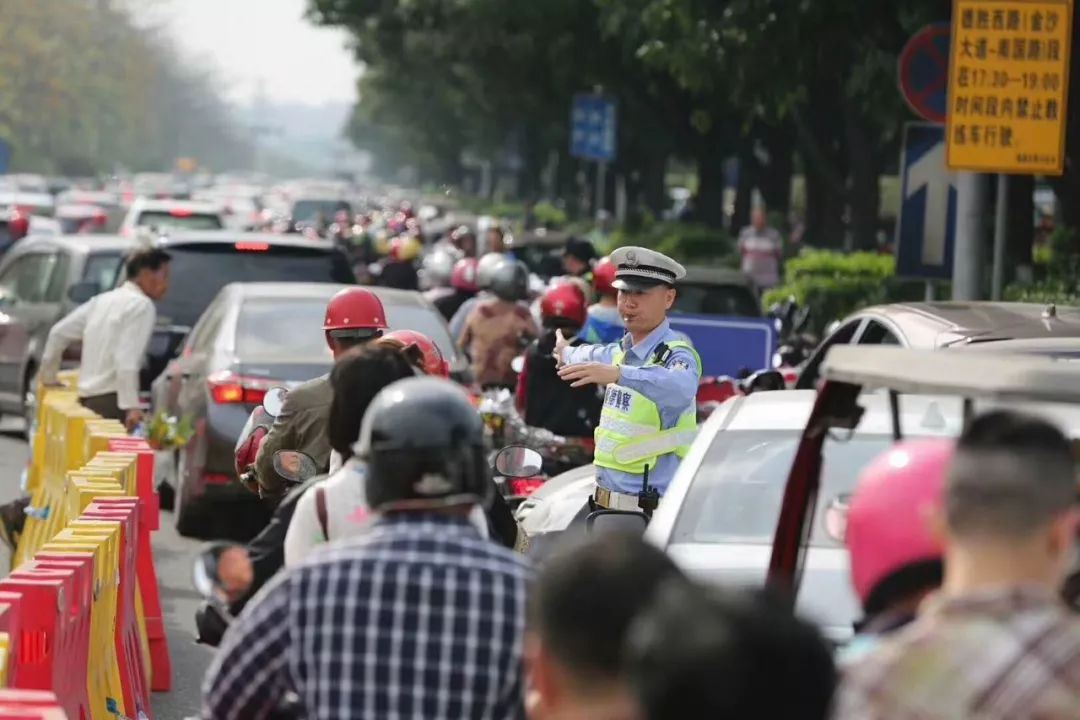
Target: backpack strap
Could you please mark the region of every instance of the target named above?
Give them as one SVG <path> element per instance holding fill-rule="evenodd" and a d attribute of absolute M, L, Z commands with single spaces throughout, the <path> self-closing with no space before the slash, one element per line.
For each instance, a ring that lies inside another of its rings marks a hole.
<path fill-rule="evenodd" d="M 315 492 L 316 509 L 318 521 L 323 535 L 324 540 L 329 540 L 328 525 L 328 513 L 324 486 L 319 485 L 314 488 Z"/>

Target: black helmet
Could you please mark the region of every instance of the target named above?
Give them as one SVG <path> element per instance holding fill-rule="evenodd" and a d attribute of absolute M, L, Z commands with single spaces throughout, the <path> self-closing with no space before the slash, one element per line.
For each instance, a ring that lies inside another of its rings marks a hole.
<path fill-rule="evenodd" d="M 368 505 L 374 510 L 423 509 L 476 502 L 487 505 L 492 486 L 485 457 L 484 427 L 481 417 L 461 388 L 448 380 L 432 377 L 418 377 L 396 381 L 378 393 L 364 415 L 359 439 L 353 449 L 357 456 L 366 462 L 365 486 Z"/>
<path fill-rule="evenodd" d="M 510 259 L 506 259 L 496 266 L 491 276 L 490 291 L 499 298 L 506 301 L 517 301 L 526 299 L 528 295 L 529 272 L 527 267 L 523 262 Z"/>

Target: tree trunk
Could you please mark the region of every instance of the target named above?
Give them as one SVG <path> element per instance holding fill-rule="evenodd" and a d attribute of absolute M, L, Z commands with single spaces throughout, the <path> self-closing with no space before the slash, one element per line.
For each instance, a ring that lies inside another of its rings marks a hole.
<path fill-rule="evenodd" d="M 710 149 L 699 155 L 697 166 L 699 185 L 696 208 L 697 220 L 715 228 L 723 228 L 725 219 L 723 206 L 724 194 L 724 157 L 719 157 L 714 149 Z"/>
<path fill-rule="evenodd" d="M 1033 227 L 1034 209 L 1034 177 L 1025 175 L 1012 175 L 1009 180 L 1008 195 L 1007 199 L 1009 214 L 1007 226 L 1006 249 L 1005 282 L 1009 283 L 1017 279 L 1017 270 L 1022 267 L 1031 268 L 1033 264 L 1033 249 L 1034 231 Z"/>
<path fill-rule="evenodd" d="M 788 123 L 783 126 L 766 126 L 762 128 L 762 138 L 769 153 L 769 163 L 758 170 L 758 187 L 769 210 L 783 215 L 786 221 L 790 215 L 792 179 L 794 166 L 795 131 Z"/>
<path fill-rule="evenodd" d="M 754 192 L 758 182 L 760 165 L 754 152 L 755 138 L 751 135 L 747 135 L 740 142 L 738 152 L 738 177 L 733 212 L 730 221 L 729 230 L 733 236 L 737 236 L 741 230 L 749 224 L 753 202 Z"/>
<path fill-rule="evenodd" d="M 865 120 L 851 101 L 845 102 L 844 115 L 844 125 L 850 172 L 850 183 L 848 193 L 850 211 L 852 247 L 857 250 L 873 250 L 877 244 L 877 234 L 880 210 L 879 168 L 876 160 L 877 154 L 867 131 Z"/>

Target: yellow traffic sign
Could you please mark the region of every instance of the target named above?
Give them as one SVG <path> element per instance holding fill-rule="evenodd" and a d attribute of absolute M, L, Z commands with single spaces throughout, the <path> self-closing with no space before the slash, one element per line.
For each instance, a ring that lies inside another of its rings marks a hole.
<path fill-rule="evenodd" d="M 1050 175 L 1063 174 L 1064 156 L 1072 15 L 1072 0 L 954 0 L 947 114 L 947 164 L 950 169 L 983 172 Z"/>

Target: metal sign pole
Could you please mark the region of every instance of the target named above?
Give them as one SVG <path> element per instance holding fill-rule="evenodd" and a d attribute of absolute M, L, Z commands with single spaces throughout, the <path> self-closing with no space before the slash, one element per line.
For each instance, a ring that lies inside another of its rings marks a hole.
<path fill-rule="evenodd" d="M 1001 301 L 1003 293 L 1004 270 L 1007 228 L 1008 220 L 1008 192 L 1009 176 L 1005 174 L 998 174 L 997 180 L 996 202 L 995 209 L 995 227 L 993 251 L 992 282 L 991 299 L 995 301 Z"/>
<path fill-rule="evenodd" d="M 607 163 L 600 160 L 597 164 L 596 191 L 595 210 L 594 216 L 598 218 L 601 211 L 605 209 L 606 202 L 606 175 Z"/>
<path fill-rule="evenodd" d="M 952 298 L 959 301 L 972 301 L 980 299 L 985 225 L 984 216 L 986 206 L 987 176 L 978 173 L 962 172 L 957 174 L 957 203 Z"/>

